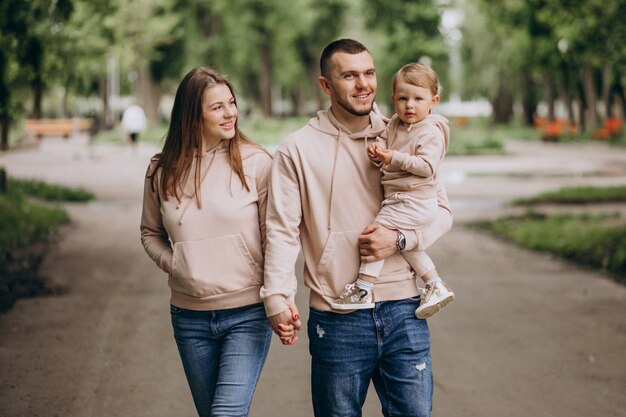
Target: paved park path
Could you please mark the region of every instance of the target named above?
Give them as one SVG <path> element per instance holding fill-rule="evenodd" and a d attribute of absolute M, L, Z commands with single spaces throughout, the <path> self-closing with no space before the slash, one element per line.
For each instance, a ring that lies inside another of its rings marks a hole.
<path fill-rule="evenodd" d="M 430 251 L 443 275 L 457 292 L 458 300 L 430 321 L 436 385 L 433 417 L 593 417 L 626 416 L 626 289 L 607 277 L 544 254 L 524 250 L 464 227 L 465 222 L 500 215 L 510 199 L 564 186 L 626 184 L 626 151 L 601 144 L 572 145 L 510 142 L 505 156 L 448 157 L 441 171 L 456 213 L 454 229 Z M 143 176 L 149 159 L 157 148 L 142 143 L 137 149 L 108 145 L 90 146 L 85 138 L 64 139 L 45 138 L 39 146 L 0 153 L 0 164 L 12 175 L 89 188 L 97 194 L 97 201 L 86 204 L 65 204 L 73 221 L 62 229 L 61 237 L 46 258 L 41 271 L 61 293 L 57 295 L 20 300 L 10 312 L 0 316 L 0 417 L 181 417 L 195 415 L 172 336 L 169 320 L 167 277 L 152 264 L 138 242 Z M 252 407 L 252 417 L 312 417 L 309 389 L 309 359 L 305 330 L 298 345 L 284 348 L 275 338 Z M 364 408 L 364 416 L 381 416 L 375 393 L 371 390 Z M 305 320 L 307 291 L 302 286 L 297 299 Z"/>

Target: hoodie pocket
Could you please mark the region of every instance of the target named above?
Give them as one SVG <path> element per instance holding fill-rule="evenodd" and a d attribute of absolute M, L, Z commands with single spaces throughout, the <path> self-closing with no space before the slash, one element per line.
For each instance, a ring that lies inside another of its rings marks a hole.
<path fill-rule="evenodd" d="M 331 232 L 326 241 L 323 252 L 317 267 L 316 275 L 323 294 L 329 297 L 337 297 L 342 293 L 346 284 L 357 280 L 360 261 L 358 246 L 358 237 L 361 233 L 361 229 L 341 232 Z"/>
<path fill-rule="evenodd" d="M 241 234 L 223 236 L 201 240 L 177 242 L 174 246 L 172 276 L 180 287 L 173 290 L 196 297 L 204 297 L 237 291 L 251 286 L 260 284 L 262 274 L 260 268 L 254 260 Z"/>

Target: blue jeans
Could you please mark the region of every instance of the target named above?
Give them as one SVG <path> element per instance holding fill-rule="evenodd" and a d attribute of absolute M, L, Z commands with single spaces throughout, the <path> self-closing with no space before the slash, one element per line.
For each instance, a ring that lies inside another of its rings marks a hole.
<path fill-rule="evenodd" d="M 253 394 L 268 353 L 272 333 L 262 303 L 250 306 L 214 311 L 194 311 L 170 306 L 175 339 L 199 417 L 234 416 L 248 416 Z"/>
<path fill-rule="evenodd" d="M 433 382 L 429 331 L 426 321 L 417 319 L 414 313 L 420 301 L 417 297 L 398 301 L 378 302 L 373 309 L 358 310 L 348 314 L 339 314 L 311 309 L 308 324 L 309 347 L 312 358 L 312 398 L 315 417 L 359 417 L 371 379 L 381 402 L 383 416 L 428 417 L 432 408 Z"/>

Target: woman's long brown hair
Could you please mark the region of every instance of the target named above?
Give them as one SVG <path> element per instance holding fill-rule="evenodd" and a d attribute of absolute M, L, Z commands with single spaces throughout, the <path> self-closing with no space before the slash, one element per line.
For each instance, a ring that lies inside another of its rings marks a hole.
<path fill-rule="evenodd" d="M 203 98 L 205 90 L 220 84 L 227 85 L 237 104 L 234 88 L 231 83 L 221 74 L 209 68 L 203 67 L 198 67 L 191 70 L 183 79 L 177 89 L 169 126 L 162 152 L 158 154 L 155 169 L 150 175 L 152 190 L 155 190 L 155 178 L 160 170 L 160 179 L 158 185 L 159 193 L 163 199 L 167 200 L 169 196 L 173 196 L 180 202 L 182 194 L 189 177 L 194 158 L 200 158 L 202 150 L 203 128 Z M 259 146 L 247 138 L 238 128 L 238 118 L 235 123 L 235 136 L 229 140 L 229 159 L 231 167 L 240 179 L 246 190 L 250 191 L 245 176 L 240 149 L 240 145 L 245 143 Z M 201 176 L 201 163 L 195 164 L 194 181 L 195 196 L 199 208 L 201 206 L 200 188 Z"/>

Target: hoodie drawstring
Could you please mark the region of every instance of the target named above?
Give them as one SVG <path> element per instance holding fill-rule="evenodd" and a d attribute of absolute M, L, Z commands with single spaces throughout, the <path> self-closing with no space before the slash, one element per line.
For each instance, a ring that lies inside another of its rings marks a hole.
<path fill-rule="evenodd" d="M 183 208 L 181 215 L 179 219 L 178 224 L 181 225 L 183 224 L 183 218 L 189 206 L 194 199 L 197 194 L 198 190 L 199 189 L 195 189 L 193 194 L 186 204 Z M 202 184 L 207 175 L 215 157 L 216 153 L 215 150 L 212 154 L 211 158 L 198 186 L 200 188 Z"/>
<path fill-rule="evenodd" d="M 342 132 L 340 128 L 337 138 L 332 168 L 331 179 L 329 205 L 328 214 L 329 212 L 328 225 L 328 231 L 332 230 L 332 209 L 333 201 L 334 183 L 336 166 L 338 158 L 339 146 Z"/>

